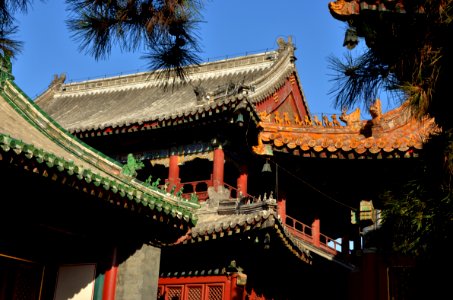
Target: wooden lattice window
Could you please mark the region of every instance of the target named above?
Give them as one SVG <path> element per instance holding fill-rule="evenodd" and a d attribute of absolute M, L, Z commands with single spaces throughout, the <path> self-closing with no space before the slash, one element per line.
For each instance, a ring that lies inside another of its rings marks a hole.
<path fill-rule="evenodd" d="M 219 285 L 208 285 L 207 290 L 208 288 L 208 299 L 211 300 L 222 300 L 223 298 L 223 286 Z"/>
<path fill-rule="evenodd" d="M 168 286 L 167 289 L 167 298 L 165 299 L 172 300 L 178 300 L 182 299 L 182 290 L 183 286 Z"/>
<path fill-rule="evenodd" d="M 157 300 L 224 300 L 225 289 L 224 288 L 224 284 L 220 282 L 213 282 L 209 283 L 199 283 L 165 284 L 159 285 L 159 292 L 160 296 Z"/>
<path fill-rule="evenodd" d="M 202 285 L 199 285 L 195 286 L 187 286 L 187 300 L 203 300 L 202 295 L 202 290 L 203 286 Z"/>

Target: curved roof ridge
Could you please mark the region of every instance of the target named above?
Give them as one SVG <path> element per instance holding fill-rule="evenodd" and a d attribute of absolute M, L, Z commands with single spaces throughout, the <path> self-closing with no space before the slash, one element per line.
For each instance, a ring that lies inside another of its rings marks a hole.
<path fill-rule="evenodd" d="M 266 72 L 252 82 L 252 84 L 255 88 L 255 92 L 251 96 L 252 103 L 258 102 L 271 95 L 279 88 L 283 85 L 285 80 L 290 74 L 295 72 L 296 68 L 294 63 L 295 61 L 295 54 L 294 56 L 295 47 L 290 36 L 287 43 L 280 37 L 277 42 L 279 45 L 277 60 Z M 300 82 L 299 78 L 297 82 Z"/>
<path fill-rule="evenodd" d="M 181 79 L 172 77 L 170 79 L 164 76 L 163 70 L 151 71 L 93 79 L 76 82 L 63 83 L 59 89 L 55 90 L 54 98 L 63 95 L 68 96 L 80 94 L 91 93 L 95 94 L 112 91 L 120 91 L 150 87 L 154 87 L 163 86 L 168 80 L 172 81 L 174 79 L 174 84 L 185 84 Z M 277 56 L 277 51 L 273 50 L 264 52 L 210 62 L 203 63 L 199 65 L 193 65 L 186 67 L 188 82 L 193 82 L 203 79 L 208 79 L 220 76 L 231 74 L 248 72 L 252 70 L 265 69 L 270 67 L 274 62 Z M 36 102 L 45 101 L 43 96 L 47 93 L 45 92 L 35 100 Z M 48 90 L 52 88 L 51 83 Z"/>
<path fill-rule="evenodd" d="M 47 91 L 35 101 L 39 106 L 61 125 L 72 132 L 82 132 L 101 129 L 106 126 L 118 127 L 127 126 L 133 123 L 142 123 L 154 120 L 172 119 L 172 116 L 202 112 L 204 108 L 208 107 L 208 103 L 213 101 L 218 105 L 228 106 L 225 97 L 246 88 L 248 92 L 247 96 L 251 104 L 273 93 L 284 84 L 290 76 L 296 76 L 294 60 L 294 46 L 291 39 L 286 40 L 279 38 L 277 42 L 278 46 L 277 50 L 216 61 L 188 67 L 188 73 L 187 82 L 175 81 L 170 88 L 164 88 L 164 81 L 158 81 L 156 72 L 141 73 L 81 82 L 64 84 L 64 79 L 55 78 Z M 296 78 L 300 87 L 300 79 Z"/>

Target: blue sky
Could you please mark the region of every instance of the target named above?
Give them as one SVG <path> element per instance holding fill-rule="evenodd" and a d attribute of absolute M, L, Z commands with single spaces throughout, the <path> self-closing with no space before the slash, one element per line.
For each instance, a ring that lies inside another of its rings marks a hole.
<path fill-rule="evenodd" d="M 332 72 L 328 67 L 327 57 L 331 55 L 342 56 L 348 50 L 342 46 L 345 28 L 345 24 L 334 19 L 330 14 L 328 8 L 328 1 L 322 0 L 309 1 L 305 0 L 208 0 L 202 13 L 203 20 L 198 31 L 200 39 L 201 56 L 204 61 L 220 59 L 275 49 L 277 38 L 291 36 L 296 46 L 297 67 L 303 89 L 312 114 L 324 114 L 339 113 L 340 109 L 333 108 L 332 96 L 328 94 L 332 87 L 331 76 Z M 140 52 L 133 53 L 127 52 L 122 53 L 116 48 L 107 59 L 97 61 L 92 57 L 78 50 L 78 44 L 73 40 L 65 25 L 67 13 L 64 1 L 51 0 L 44 4 L 37 0 L 27 14 L 17 16 L 20 31 L 16 38 L 24 42 L 23 52 L 13 61 L 13 74 L 18 85 L 32 98 L 45 91 L 55 74 L 66 73 L 67 82 L 138 72 L 147 70 L 147 62 L 140 58 L 144 53 Z M 363 112 L 361 118 L 367 118 Z M 359 46 L 355 52 L 361 51 Z M 387 110 L 384 102 L 383 109 Z"/>

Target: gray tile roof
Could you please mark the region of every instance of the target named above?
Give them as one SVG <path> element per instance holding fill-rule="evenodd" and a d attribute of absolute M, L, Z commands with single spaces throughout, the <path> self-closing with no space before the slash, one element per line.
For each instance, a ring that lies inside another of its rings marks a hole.
<path fill-rule="evenodd" d="M 260 230 L 268 230 L 273 232 L 278 238 L 279 243 L 283 244 L 292 254 L 302 261 L 308 264 L 312 264 L 314 256 L 317 256 L 340 265 L 345 268 L 352 270 L 356 267 L 345 260 L 338 258 L 332 253 L 314 245 L 309 242 L 297 237 L 289 231 L 277 211 L 277 203 L 272 195 L 261 200 L 261 197 L 252 201 L 234 200 L 228 199 L 216 201 L 217 195 L 211 190 L 211 195 L 207 202 L 203 203 L 201 208 L 197 212 L 197 225 L 183 238 L 178 241 L 178 243 L 199 243 L 237 235 L 239 236 Z"/>
<path fill-rule="evenodd" d="M 292 236 L 291 233 L 287 232 L 277 212 L 277 207 L 276 200 L 271 198 L 253 203 L 241 203 L 241 201 L 228 200 L 220 201 L 216 206 L 208 202 L 213 200 L 210 198 L 197 212 L 198 220 L 197 224 L 185 238 L 186 239 L 179 241 L 185 243 L 203 242 L 209 240 L 241 234 L 258 230 L 269 229 L 275 232 L 279 237 L 281 242 L 297 257 L 306 263 L 311 264 L 312 256 L 302 242 Z"/>
<path fill-rule="evenodd" d="M 168 81 L 164 80 L 159 71 L 142 73 L 71 83 L 63 83 L 61 78 L 60 83 L 57 77 L 49 89 L 35 100 L 38 105 L 65 128 L 71 132 L 77 132 L 100 129 L 108 127 L 114 128 L 137 123 L 141 124 L 166 119 L 187 116 L 219 105 L 228 99 L 229 87 L 233 89 L 243 86 L 249 87 L 247 97 L 252 103 L 256 103 L 273 94 L 282 84 L 289 75 L 295 72 L 294 57 L 294 48 L 291 41 L 286 42 L 279 39 L 279 49 L 273 51 L 206 63 L 196 66 L 187 67 L 188 73 L 188 80 L 186 84 L 176 79 L 174 85 L 165 87 Z M 198 100 L 194 90 L 200 86 L 208 97 Z"/>

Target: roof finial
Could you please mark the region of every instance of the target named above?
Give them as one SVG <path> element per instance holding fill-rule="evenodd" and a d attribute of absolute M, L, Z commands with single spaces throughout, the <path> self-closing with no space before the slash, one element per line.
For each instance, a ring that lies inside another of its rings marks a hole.
<path fill-rule="evenodd" d="M 49 88 L 53 88 L 54 87 L 58 89 L 65 81 L 66 79 L 66 75 L 67 74 L 63 73 L 59 76 L 58 74 L 54 74 L 54 76 L 50 84 L 49 83 Z"/>
<path fill-rule="evenodd" d="M 281 52 L 289 50 L 289 51 L 294 52 L 295 48 L 292 40 L 292 36 L 288 36 L 287 42 L 283 37 L 279 37 L 277 40 L 278 48 L 278 52 Z M 293 63 L 296 59 L 293 54 L 292 56 L 292 61 Z"/>
<path fill-rule="evenodd" d="M 283 37 L 280 37 L 277 39 L 277 43 L 280 51 L 286 49 L 287 45 L 287 43 L 284 39 Z"/>

